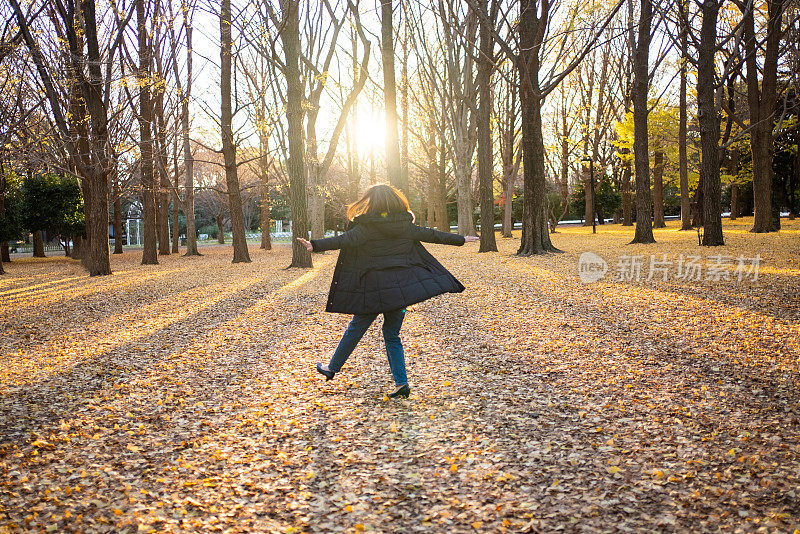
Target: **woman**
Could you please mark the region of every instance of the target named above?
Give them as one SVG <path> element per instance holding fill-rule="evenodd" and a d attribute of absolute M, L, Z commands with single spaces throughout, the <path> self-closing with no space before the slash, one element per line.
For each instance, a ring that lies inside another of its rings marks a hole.
<path fill-rule="evenodd" d="M 390 368 L 397 388 L 389 397 L 408 397 L 410 393 L 406 374 L 403 348 L 399 335 L 406 307 L 443 293 L 464 291 L 464 286 L 451 274 L 422 246 L 421 241 L 460 246 L 467 241 L 477 241 L 477 237 L 451 234 L 415 225 L 413 214 L 403 193 L 389 185 L 379 184 L 371 187 L 360 200 L 348 206 L 347 215 L 350 222 L 348 231 L 336 237 L 309 241 L 302 238 L 297 238 L 310 252 L 341 249 L 334 272 L 325 311 L 352 314 L 354 315 L 328 365 L 317 364 L 317 370 L 330 380 L 338 373 L 368 328 L 379 314 L 384 314 L 383 332 Z"/>

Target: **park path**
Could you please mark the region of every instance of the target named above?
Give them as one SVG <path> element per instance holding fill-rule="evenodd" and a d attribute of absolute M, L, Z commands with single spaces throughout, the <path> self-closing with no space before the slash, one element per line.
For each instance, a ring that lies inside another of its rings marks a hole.
<path fill-rule="evenodd" d="M 337 379 L 326 384 L 313 365 L 328 358 L 347 323 L 347 317 L 322 312 L 336 254 L 317 256 L 315 270 L 279 270 L 287 251 L 256 252 L 252 266 L 230 265 L 228 257 L 211 251 L 202 259 L 165 258 L 160 267 L 143 268 L 124 258 L 113 281 L 82 278 L 71 264 L 56 264 L 24 283 L 16 278 L 0 291 L 18 310 L 1 315 L 7 329 L 30 337 L 5 337 L 1 345 L 5 359 L 0 407 L 1 529 L 22 530 L 290 532 L 490 532 L 732 530 L 793 530 L 799 523 L 800 431 L 796 361 L 768 355 L 797 353 L 798 316 L 774 305 L 786 297 L 766 281 L 759 295 L 732 308 L 724 286 L 699 298 L 695 288 L 629 284 L 581 285 L 574 274 L 575 254 L 526 259 L 508 257 L 514 242 L 502 241 L 503 254 L 477 257 L 461 249 L 430 247 L 469 288 L 461 295 L 446 295 L 410 308 L 402 331 L 412 391 L 410 400 L 385 398 L 392 385 L 377 321 Z M 12 300 L 25 287 L 31 287 L 28 300 Z M 706 313 L 713 327 L 696 319 Z"/>

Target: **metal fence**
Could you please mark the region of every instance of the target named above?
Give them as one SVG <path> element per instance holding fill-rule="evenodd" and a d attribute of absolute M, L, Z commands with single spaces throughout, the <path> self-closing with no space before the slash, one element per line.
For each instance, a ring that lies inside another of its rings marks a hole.
<path fill-rule="evenodd" d="M 33 244 L 26 244 L 14 245 L 10 244 L 10 253 L 32 253 L 34 248 Z M 53 252 L 64 251 L 64 247 L 60 244 L 48 243 L 44 245 L 44 252 Z"/>

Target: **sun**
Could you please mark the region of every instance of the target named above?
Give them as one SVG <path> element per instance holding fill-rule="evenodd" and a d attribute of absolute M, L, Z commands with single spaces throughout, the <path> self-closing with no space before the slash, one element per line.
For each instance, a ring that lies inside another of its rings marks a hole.
<path fill-rule="evenodd" d="M 372 112 L 360 112 L 357 121 L 355 135 L 358 145 L 359 152 L 364 158 L 373 150 L 377 153 L 384 151 L 385 139 L 385 121 L 383 115 Z"/>

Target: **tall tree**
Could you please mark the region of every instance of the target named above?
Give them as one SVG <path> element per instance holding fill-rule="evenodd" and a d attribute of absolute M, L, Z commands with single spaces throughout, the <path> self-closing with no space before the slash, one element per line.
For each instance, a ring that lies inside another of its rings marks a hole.
<path fill-rule="evenodd" d="M 479 104 L 477 112 L 477 121 L 481 126 L 478 133 L 478 173 L 479 177 L 481 230 L 479 252 L 497 251 L 494 227 L 494 185 L 493 172 L 494 164 L 493 159 L 494 151 L 492 142 L 491 115 L 492 101 L 491 94 L 492 90 L 491 82 L 494 59 L 494 45 L 492 37 L 492 33 L 498 10 L 497 0 L 492 1 L 491 11 L 488 7 L 488 0 L 479 0 L 478 5 L 482 13 L 480 28 L 480 48 L 478 62 L 477 82 L 479 90 Z"/>
<path fill-rule="evenodd" d="M 636 219 L 635 235 L 632 243 L 655 243 L 652 230 L 651 217 L 652 204 L 650 190 L 650 175 L 648 137 L 648 93 L 650 84 L 649 67 L 649 53 L 651 38 L 652 6 L 651 0 L 641 0 L 638 33 L 634 47 L 632 96 L 634 127 L 634 141 L 633 146 L 636 195 Z"/>
<path fill-rule="evenodd" d="M 754 221 L 751 232 L 759 233 L 776 231 L 777 227 L 773 220 L 772 192 L 773 170 L 773 120 L 777 99 L 777 68 L 781 42 L 783 13 L 785 0 L 770 0 L 766 1 L 767 13 L 767 23 L 764 50 L 763 67 L 758 64 L 757 51 L 760 47 L 755 31 L 754 1 L 743 2 L 735 0 L 743 15 L 743 30 L 750 129 L 751 150 L 753 162 Z M 763 68 L 763 73 L 759 85 L 759 73 Z"/>
<path fill-rule="evenodd" d="M 185 32 L 186 48 L 186 83 L 183 87 L 177 66 L 177 44 L 173 31 L 171 34 L 173 59 L 172 63 L 181 106 L 180 117 L 185 179 L 184 177 L 184 197 L 181 203 L 182 210 L 186 219 L 186 249 L 185 256 L 200 256 L 197 247 L 197 234 L 195 217 L 194 182 L 194 157 L 191 149 L 189 108 L 193 79 L 193 22 L 194 4 L 185 0 L 181 0 L 181 7 Z"/>
<path fill-rule="evenodd" d="M 552 244 L 550 238 L 546 210 L 547 187 L 544 161 L 545 157 L 542 128 L 541 107 L 545 98 L 576 68 L 594 46 L 602 33 L 619 10 L 624 0 L 620 0 L 612 9 L 603 22 L 597 24 L 595 30 L 583 44 L 570 62 L 559 71 L 551 70 L 549 78 L 543 84 L 539 78 L 542 64 L 543 44 L 554 6 L 547 0 L 523 0 L 518 25 L 519 38 L 518 53 L 510 52 L 520 73 L 520 97 L 522 121 L 523 175 L 524 184 L 523 211 L 523 229 L 520 247 L 517 254 L 523 256 L 558 251 Z"/>
<path fill-rule="evenodd" d="M 309 87 L 309 94 L 306 103 L 306 144 L 305 148 L 308 176 L 310 225 L 312 238 L 320 238 L 324 236 L 324 209 L 326 177 L 334 160 L 340 137 L 347 123 L 347 118 L 367 80 L 367 69 L 371 45 L 363 32 L 357 5 L 352 7 L 353 25 L 364 47 L 364 55 L 361 68 L 357 66 L 353 73 L 353 85 L 343 103 L 342 108 L 328 143 L 327 151 L 320 162 L 318 151 L 317 122 L 321 108 L 320 103 L 322 95 L 328 84 L 328 72 L 333 58 L 340 29 L 346 20 L 347 12 L 342 15 L 341 19 L 337 19 L 333 10 L 327 0 L 323 0 L 322 4 L 326 9 L 331 20 L 333 31 L 324 60 L 318 69 L 313 58 L 300 52 L 301 63 L 307 68 L 308 75 L 304 83 Z M 318 48 L 320 53 L 323 47 Z"/>
<path fill-rule="evenodd" d="M 391 184 L 401 190 L 407 190 L 407 184 L 402 182 L 401 163 L 398 134 L 398 121 L 396 97 L 395 62 L 395 55 L 393 39 L 393 0 L 381 0 L 381 44 L 384 84 L 385 117 L 386 127 L 386 137 L 385 144 L 388 180 Z"/>
<path fill-rule="evenodd" d="M 520 35 L 519 52 L 516 63 L 519 70 L 521 114 L 522 120 L 523 180 L 524 184 L 522 234 L 518 255 L 527 256 L 541 253 L 559 251 L 551 243 L 548 227 L 545 204 L 546 186 L 541 111 L 544 96 L 540 87 L 539 72 L 541 64 L 540 51 L 545 36 L 550 14 L 549 0 L 542 0 L 541 5 L 541 14 L 537 14 L 537 2 L 533 0 L 524 0 L 521 7 L 519 31 Z"/>
<path fill-rule="evenodd" d="M 653 228 L 662 228 L 666 227 L 664 215 L 664 186 L 663 182 L 664 164 L 664 151 L 659 140 L 655 140 L 654 144 L 653 159 L 653 167 L 652 171 L 653 179 Z"/>
<path fill-rule="evenodd" d="M 701 6 L 702 20 L 698 58 L 697 91 L 698 97 L 698 109 L 701 144 L 701 166 L 700 173 L 703 177 L 703 203 L 702 207 L 704 231 L 702 245 L 707 246 L 724 245 L 721 217 L 721 187 L 719 147 L 720 123 L 715 102 L 716 77 L 715 72 L 715 56 L 717 49 L 717 22 L 720 5 L 719 0 L 704 0 Z"/>
<path fill-rule="evenodd" d="M 76 138 L 64 113 L 62 99 L 54 80 L 54 69 L 59 68 L 47 62 L 31 29 L 28 17 L 23 12 L 18 0 L 10 0 L 24 41 L 45 89 L 46 98 L 51 108 L 53 120 L 72 163 L 83 180 L 86 227 L 86 250 L 81 261 L 92 276 L 111 274 L 108 234 L 108 179 L 109 175 L 108 138 L 108 117 L 102 96 L 109 88 L 101 68 L 104 57 L 110 60 L 121 39 L 122 32 L 129 18 L 119 22 L 117 30 L 119 37 L 111 41 L 108 48 L 101 50 L 97 27 L 96 7 L 94 0 L 82 0 L 79 14 L 75 10 L 75 6 L 71 1 L 64 5 L 58 4 L 50 19 L 67 42 L 69 50 L 69 77 L 80 89 L 81 98 L 86 110 L 88 136 Z M 81 27 L 76 26 L 76 19 L 82 23 Z"/>
<path fill-rule="evenodd" d="M 221 119 L 222 149 L 230 213 L 233 247 L 233 263 L 251 262 L 246 240 L 241 196 L 236 161 L 236 143 L 234 142 L 232 122 L 233 118 L 231 88 L 232 82 L 232 43 L 231 20 L 231 0 L 222 0 L 220 14 L 221 95 Z"/>
<path fill-rule="evenodd" d="M 450 3 L 439 0 L 438 6 L 439 18 L 442 22 L 442 30 L 444 38 L 444 61 L 446 68 L 446 85 L 448 97 L 447 116 L 450 123 L 446 132 L 452 149 L 453 165 L 456 183 L 458 230 L 462 235 L 476 235 L 473 217 L 474 208 L 473 189 L 473 161 L 478 129 L 475 102 L 477 98 L 474 68 L 475 61 L 479 15 L 474 5 L 463 14 Z"/>
<path fill-rule="evenodd" d="M 156 210 L 154 160 L 152 134 L 154 111 L 151 95 L 151 83 L 150 74 L 152 63 L 151 55 L 152 49 L 148 40 L 147 15 L 145 11 L 145 0 L 135 0 L 136 4 L 139 62 L 137 75 L 139 79 L 139 111 L 138 115 L 140 131 L 139 147 L 140 151 L 140 174 L 143 215 L 143 249 L 142 264 L 158 264 L 157 249 Z"/>
<path fill-rule="evenodd" d="M 678 9 L 680 48 L 679 101 L 679 127 L 678 140 L 679 162 L 679 180 L 681 207 L 681 230 L 691 230 L 691 202 L 688 183 L 687 127 L 688 120 L 687 105 L 687 68 L 689 60 L 688 53 L 688 34 L 689 30 L 687 10 L 687 0 L 678 0 Z"/>
<path fill-rule="evenodd" d="M 310 252 L 295 238 L 300 237 L 308 239 L 308 232 L 306 202 L 306 174 L 304 162 L 303 123 L 303 89 L 300 76 L 299 63 L 300 40 L 299 35 L 299 2 L 295 0 L 281 0 L 281 9 L 284 14 L 284 20 L 280 23 L 285 62 L 283 66 L 284 74 L 287 82 L 286 109 L 288 128 L 289 160 L 287 165 L 290 183 L 290 205 L 292 216 L 292 261 L 289 267 L 300 267 L 309 268 L 313 266 Z"/>

